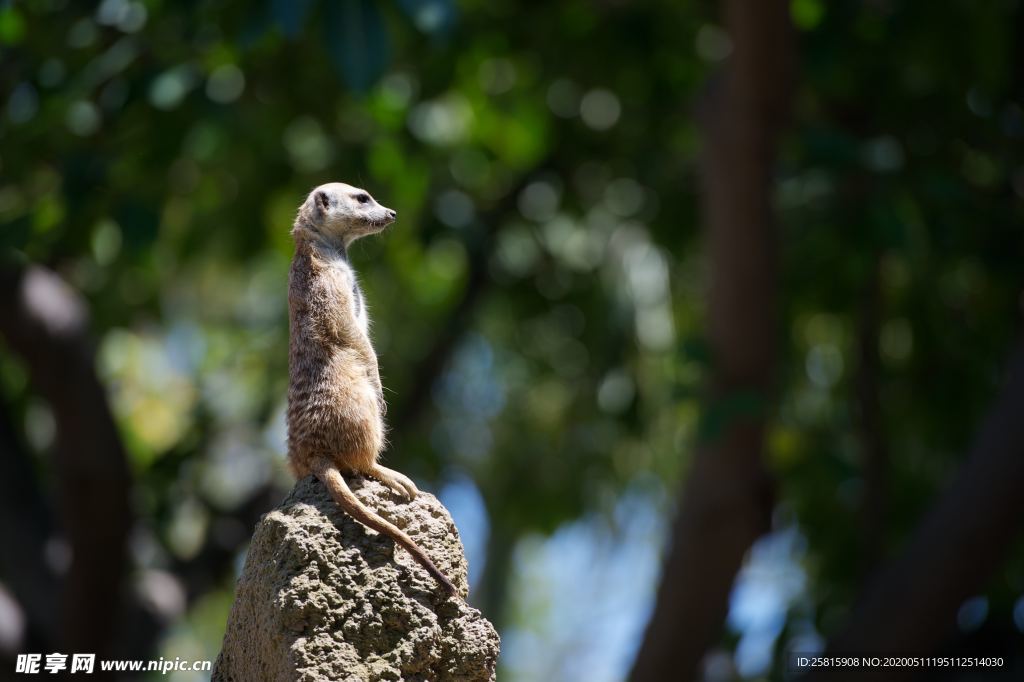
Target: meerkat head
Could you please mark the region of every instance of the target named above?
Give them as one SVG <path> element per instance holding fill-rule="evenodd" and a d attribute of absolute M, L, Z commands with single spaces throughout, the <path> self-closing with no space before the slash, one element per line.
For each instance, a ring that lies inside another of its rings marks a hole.
<path fill-rule="evenodd" d="M 346 247 L 358 238 L 381 231 L 396 219 L 397 211 L 381 205 L 365 190 L 342 183 L 328 183 L 315 188 L 300 207 L 296 227 L 303 227 L 313 231 L 333 241 L 337 240 Z"/>

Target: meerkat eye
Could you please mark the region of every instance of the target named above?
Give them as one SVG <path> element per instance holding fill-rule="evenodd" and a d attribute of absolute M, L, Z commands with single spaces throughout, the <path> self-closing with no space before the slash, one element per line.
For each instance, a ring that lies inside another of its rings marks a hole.
<path fill-rule="evenodd" d="M 364 193 L 360 193 L 355 196 L 355 199 L 361 204 L 365 204 L 369 202 L 370 198 L 368 194 Z"/>

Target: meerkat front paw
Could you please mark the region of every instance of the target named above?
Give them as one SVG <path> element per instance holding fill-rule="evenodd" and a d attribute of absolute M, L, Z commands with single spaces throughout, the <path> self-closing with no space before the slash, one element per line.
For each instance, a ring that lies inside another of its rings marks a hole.
<path fill-rule="evenodd" d="M 370 474 L 408 500 L 414 499 L 419 493 L 418 489 L 411 479 L 404 475 L 398 472 L 376 464 Z"/>

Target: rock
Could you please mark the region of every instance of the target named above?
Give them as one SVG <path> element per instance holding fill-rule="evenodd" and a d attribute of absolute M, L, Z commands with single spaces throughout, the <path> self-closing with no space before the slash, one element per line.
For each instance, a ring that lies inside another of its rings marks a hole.
<path fill-rule="evenodd" d="M 286 500 L 258 522 L 238 584 L 221 651 L 211 674 L 214 681 L 251 682 L 265 680 L 337 681 L 416 680 L 464 682 L 494 680 L 500 640 L 492 624 L 461 599 L 449 598 L 431 576 L 389 538 L 367 529 L 340 510 L 317 479 L 308 477 L 298 482 Z M 363 502 L 409 534 L 465 596 L 468 592 L 466 558 L 455 526 L 446 509 L 431 494 L 423 493 L 411 502 L 401 501 L 391 490 L 372 479 L 349 478 L 350 487 Z"/>

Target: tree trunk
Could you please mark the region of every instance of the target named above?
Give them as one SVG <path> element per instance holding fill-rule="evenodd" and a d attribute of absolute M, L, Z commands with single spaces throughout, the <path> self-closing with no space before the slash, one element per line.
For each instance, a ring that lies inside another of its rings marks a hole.
<path fill-rule="evenodd" d="M 6 549 L 0 553 L 0 573 L 7 588 L 15 595 L 25 618 L 26 628 L 16 650 L 6 651 L 0 646 L 0 664 L 7 666 L 6 670 L 13 670 L 13 658 L 8 660 L 7 655 L 28 650 L 40 650 L 51 647 L 56 638 L 57 578 L 46 562 L 46 543 L 52 532 L 52 519 L 42 495 L 30 460 L 21 443 L 10 417 L 11 412 L 5 401 L 0 396 L 0 546 Z M 18 548 L 7 552 L 6 548 Z"/>
<path fill-rule="evenodd" d="M 54 470 L 57 482 L 59 516 L 70 550 L 70 563 L 61 588 L 58 634 L 61 651 L 109 653 L 120 608 L 126 561 L 127 539 L 131 523 L 129 496 L 131 481 L 125 454 L 102 387 L 95 372 L 93 347 L 88 330 L 88 313 L 84 303 L 55 273 L 38 266 L 0 274 L 0 332 L 10 348 L 25 361 L 33 386 L 52 408 L 56 424 Z"/>
<path fill-rule="evenodd" d="M 879 375 L 881 371 L 878 349 L 881 311 L 881 258 L 874 254 L 858 322 L 858 361 L 855 380 L 862 473 L 864 485 L 860 514 L 861 548 L 861 573 L 868 576 L 884 555 L 888 510 L 887 471 L 889 458 L 883 413 L 879 395 L 881 388 Z"/>
<path fill-rule="evenodd" d="M 777 138 L 787 118 L 794 50 L 786 0 L 726 1 L 726 23 L 734 45 L 733 55 L 704 112 L 704 217 L 711 274 L 708 313 L 714 372 L 712 379 L 712 410 L 734 405 L 737 398 L 754 394 L 763 400 L 769 391 L 775 355 L 776 320 L 775 233 L 772 216 L 772 165 Z M 632 680 L 694 679 L 702 656 L 718 636 L 725 617 L 732 584 L 747 549 L 770 526 L 771 486 L 762 462 L 763 413 L 733 418 L 713 440 L 701 445 L 683 488 L 655 608 L 631 675 Z"/>

